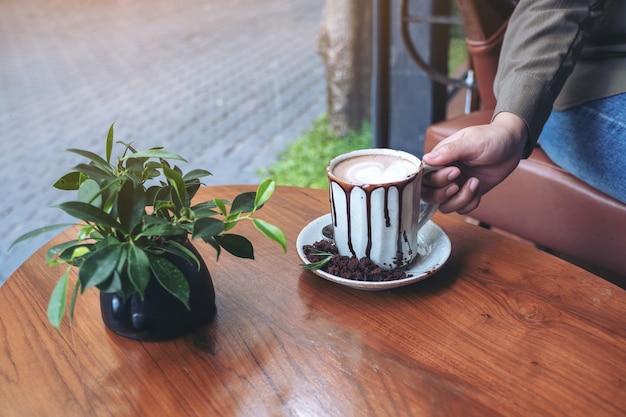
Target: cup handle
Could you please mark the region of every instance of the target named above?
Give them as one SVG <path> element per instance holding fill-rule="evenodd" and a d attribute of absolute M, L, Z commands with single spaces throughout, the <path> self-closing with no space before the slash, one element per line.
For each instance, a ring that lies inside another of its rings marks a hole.
<path fill-rule="evenodd" d="M 439 203 L 428 203 L 424 202 L 425 208 L 423 211 L 420 206 L 420 213 L 418 223 L 418 230 L 422 228 L 432 217 L 436 212 L 439 206 Z M 422 164 L 422 175 L 435 171 L 445 167 L 446 166 L 433 166 L 423 163 Z"/>

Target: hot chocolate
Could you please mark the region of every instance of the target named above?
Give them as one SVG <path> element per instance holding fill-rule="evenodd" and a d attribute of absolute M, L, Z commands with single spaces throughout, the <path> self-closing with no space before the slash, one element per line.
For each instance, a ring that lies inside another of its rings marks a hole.
<path fill-rule="evenodd" d="M 406 180 L 415 174 L 419 168 L 416 164 L 400 156 L 385 154 L 367 154 L 354 156 L 343 160 L 337 163 L 332 170 L 333 175 L 342 180 L 354 184 L 384 184 Z"/>
<path fill-rule="evenodd" d="M 334 242 L 340 255 L 358 259 L 367 258 L 384 270 L 396 269 L 410 264 L 418 254 L 418 231 L 430 218 L 436 209 L 434 205 L 422 212 L 419 207 L 421 186 L 422 163 L 417 157 L 408 153 L 390 149 L 377 148 L 355 151 L 341 155 L 332 160 L 327 167 L 330 191 L 330 206 L 333 223 Z"/>

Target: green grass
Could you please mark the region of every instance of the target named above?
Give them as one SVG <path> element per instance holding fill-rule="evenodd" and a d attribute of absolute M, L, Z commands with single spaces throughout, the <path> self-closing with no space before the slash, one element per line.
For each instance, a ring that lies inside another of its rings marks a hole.
<path fill-rule="evenodd" d="M 259 170 L 258 175 L 263 178 L 270 177 L 275 180 L 278 185 L 298 186 L 324 189 L 328 187 L 328 181 L 326 175 L 326 167 L 329 161 L 336 156 L 353 150 L 372 148 L 372 134 L 370 125 L 365 123 L 360 131 L 350 133 L 343 138 L 336 136 L 330 129 L 327 116 L 325 115 L 315 121 L 311 129 L 302 135 L 283 152 L 278 155 L 278 160 L 268 168 Z"/>
<path fill-rule="evenodd" d="M 467 54 L 465 39 L 461 38 L 453 37 L 450 41 L 449 58 L 449 62 L 448 66 L 449 68 L 450 76 L 453 76 L 457 69 L 466 62 L 468 57 Z"/>

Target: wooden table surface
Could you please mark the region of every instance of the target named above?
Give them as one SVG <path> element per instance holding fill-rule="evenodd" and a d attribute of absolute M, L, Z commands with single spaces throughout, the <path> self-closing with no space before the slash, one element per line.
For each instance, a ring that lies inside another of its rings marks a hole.
<path fill-rule="evenodd" d="M 444 229 L 452 241 L 452 257 L 438 273 L 421 282 L 393 290 L 371 292 L 346 288 L 301 270 L 295 244 L 298 233 L 308 222 L 329 211 L 327 191 L 280 186 L 273 198 L 257 215 L 282 227 L 289 241 L 287 254 L 248 225 L 243 228 L 256 246 L 256 261 L 242 260 L 223 253 L 216 264 L 213 249 L 201 242 L 196 245 L 208 263 L 216 289 L 218 314 L 213 323 L 195 334 L 168 342 L 142 343 L 121 338 L 107 330 L 100 319 L 98 293 L 91 289 L 78 299 L 74 323 L 65 322 L 60 334 L 47 323 L 46 313 L 47 299 L 61 271 L 44 265 L 45 247 L 32 256 L 0 289 L 0 416 L 325 416 L 626 416 L 626 291 L 561 260 L 510 239 L 437 213 L 433 220 Z M 228 198 L 256 187 L 231 186 L 204 188 L 198 196 Z"/>

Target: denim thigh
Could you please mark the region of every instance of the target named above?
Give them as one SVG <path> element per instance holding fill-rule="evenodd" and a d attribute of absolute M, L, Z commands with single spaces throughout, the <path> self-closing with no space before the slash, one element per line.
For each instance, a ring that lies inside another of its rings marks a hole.
<path fill-rule="evenodd" d="M 550 116 L 539 138 L 539 144 L 549 157 L 559 166 L 593 187 L 621 201 L 626 203 L 626 93 L 602 99 L 594 100 L 564 111 L 553 111 Z"/>

